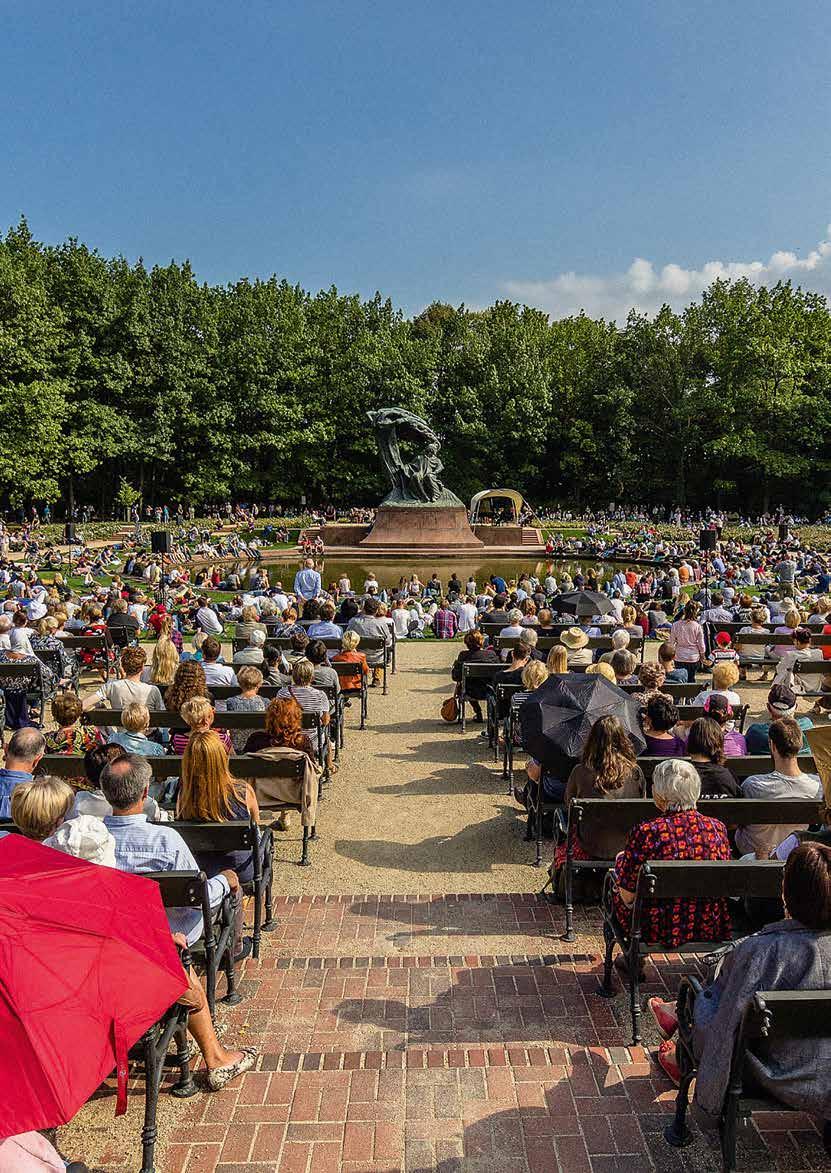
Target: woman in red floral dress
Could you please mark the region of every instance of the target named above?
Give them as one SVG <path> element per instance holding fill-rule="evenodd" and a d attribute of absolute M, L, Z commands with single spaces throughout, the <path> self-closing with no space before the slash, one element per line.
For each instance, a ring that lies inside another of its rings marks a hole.
<path fill-rule="evenodd" d="M 644 863 L 655 860 L 730 860 L 732 855 L 725 825 L 716 819 L 699 814 L 695 808 L 700 794 L 700 779 L 694 767 L 683 759 L 672 758 L 659 763 L 653 774 L 652 797 L 660 814 L 631 830 L 624 849 L 617 858 L 615 869 L 616 888 L 614 892 L 615 913 L 624 929 L 629 928 L 639 872 Z M 731 924 L 726 899 L 681 898 L 646 901 L 641 921 L 642 939 L 648 943 L 661 942 L 671 949 L 693 940 L 723 940 L 731 936 Z"/>

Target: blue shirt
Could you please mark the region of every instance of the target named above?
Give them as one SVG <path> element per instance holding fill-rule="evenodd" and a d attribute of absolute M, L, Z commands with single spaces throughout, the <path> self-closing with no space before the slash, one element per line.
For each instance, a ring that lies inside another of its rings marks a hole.
<path fill-rule="evenodd" d="M 150 739 L 143 735 L 130 732 L 126 730 L 119 730 L 109 736 L 108 743 L 120 745 L 128 753 L 144 756 L 159 756 L 165 754 L 165 748 L 157 742 Z"/>
<path fill-rule="evenodd" d="M 321 579 L 320 575 L 316 570 L 308 568 L 303 568 L 296 573 L 294 584 L 294 592 L 305 600 L 309 600 L 317 597 L 321 590 Z"/>
<path fill-rule="evenodd" d="M 115 839 L 115 858 L 118 869 L 133 873 L 157 871 L 197 871 L 201 870 L 182 836 L 172 828 L 161 824 L 150 823 L 144 813 L 131 815 L 108 815 L 102 821 Z M 185 934 L 189 946 L 198 941 L 204 929 L 201 910 L 189 908 L 172 908 L 166 910 L 171 932 Z M 211 907 L 216 908 L 231 888 L 225 876 L 217 876 L 208 880 L 208 890 Z"/>
<path fill-rule="evenodd" d="M 308 639 L 340 639 L 343 634 L 343 629 L 333 622 L 321 620 L 310 625 L 307 631 Z"/>
<path fill-rule="evenodd" d="M 11 770 L 4 767 L 0 769 L 0 818 L 11 818 L 11 793 L 18 784 L 31 781 L 33 775 L 25 771 Z"/>

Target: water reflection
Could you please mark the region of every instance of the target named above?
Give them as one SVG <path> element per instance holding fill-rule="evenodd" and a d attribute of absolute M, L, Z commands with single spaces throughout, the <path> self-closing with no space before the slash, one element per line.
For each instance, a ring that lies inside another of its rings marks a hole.
<path fill-rule="evenodd" d="M 423 583 L 428 581 L 435 572 L 444 586 L 454 573 L 464 585 L 472 575 L 479 587 L 495 575 L 508 579 L 518 580 L 524 574 L 534 574 L 541 579 L 546 575 L 550 565 L 556 578 L 566 570 L 572 575 L 579 569 L 585 570 L 589 567 L 600 567 L 601 577 L 605 568 L 595 561 L 573 559 L 548 561 L 515 557 L 461 556 L 457 559 L 451 558 L 431 559 L 420 554 L 408 559 L 378 560 L 362 557 L 320 557 L 315 561 L 325 586 L 338 581 L 342 575 L 349 577 L 353 590 L 362 591 L 365 580 L 373 576 L 386 589 L 397 588 L 402 577 L 408 582 L 415 573 Z M 259 564 L 268 568 L 271 584 L 280 581 L 287 587 L 293 582 L 295 573 L 301 564 L 301 559 L 276 559 L 266 558 Z M 236 568 L 242 577 L 248 565 Z"/>

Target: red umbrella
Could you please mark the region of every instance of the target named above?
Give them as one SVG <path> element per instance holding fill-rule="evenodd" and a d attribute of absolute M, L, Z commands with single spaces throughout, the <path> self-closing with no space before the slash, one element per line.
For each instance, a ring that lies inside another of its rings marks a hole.
<path fill-rule="evenodd" d="M 126 1109 L 127 1051 L 179 996 L 188 985 L 169 927 L 156 883 L 142 877 L 82 861 L 14 834 L 0 840 L 0 1083 L 0 1138 L 68 1122 L 115 1067 L 118 1077 L 117 1116 Z"/>

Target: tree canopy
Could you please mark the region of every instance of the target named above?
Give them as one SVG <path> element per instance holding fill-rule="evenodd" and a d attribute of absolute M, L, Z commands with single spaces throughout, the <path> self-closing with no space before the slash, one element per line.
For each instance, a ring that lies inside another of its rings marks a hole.
<path fill-rule="evenodd" d="M 153 267 L 102 256 L 73 238 L 55 247 L 38 243 L 23 220 L 0 238 L 0 497 L 15 507 L 34 500 L 87 501 L 106 511 L 132 486 L 145 501 L 300 501 L 374 505 L 386 491 L 367 411 L 400 405 L 426 417 L 442 439 L 446 483 L 464 499 L 494 484 L 517 487 L 533 503 L 589 504 L 628 500 L 759 510 L 779 502 L 813 514 L 831 505 L 831 314 L 824 298 L 786 283 L 760 289 L 745 280 L 715 282 L 680 314 L 665 306 L 653 319 L 632 311 L 623 326 L 581 315 L 553 321 L 537 310 L 503 301 L 478 312 L 437 302 L 410 320 L 379 294 L 369 300 L 330 289 L 313 294 L 276 277 L 217 286 L 200 283 L 187 262 Z"/>

